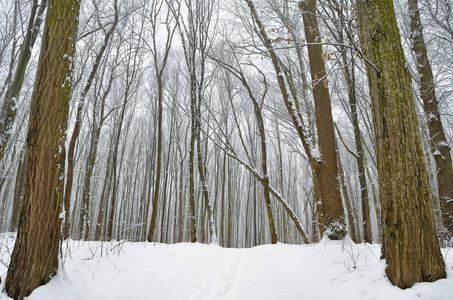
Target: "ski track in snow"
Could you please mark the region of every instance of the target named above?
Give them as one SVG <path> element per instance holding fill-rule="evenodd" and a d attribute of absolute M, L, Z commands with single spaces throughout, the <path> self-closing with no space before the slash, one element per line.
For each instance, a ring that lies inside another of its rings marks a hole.
<path fill-rule="evenodd" d="M 195 283 L 195 290 L 191 290 L 186 294 L 189 296 L 188 300 L 197 300 L 202 299 L 211 300 L 236 299 L 237 295 L 238 284 L 240 280 L 242 267 L 247 253 L 242 249 L 231 254 L 231 257 L 215 262 L 215 271 L 213 275 L 210 275 L 206 278 L 199 278 L 199 281 Z"/>

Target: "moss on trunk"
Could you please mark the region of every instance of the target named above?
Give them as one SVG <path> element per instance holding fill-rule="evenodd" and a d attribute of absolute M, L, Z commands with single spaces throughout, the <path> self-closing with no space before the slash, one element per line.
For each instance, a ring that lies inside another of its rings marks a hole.
<path fill-rule="evenodd" d="M 27 140 L 28 159 L 24 199 L 19 221 L 18 235 L 8 271 L 5 287 L 7 294 L 14 299 L 22 299 L 30 294 L 36 288 L 48 282 L 58 269 L 58 261 L 63 193 L 63 186 L 65 155 L 64 146 L 71 91 L 71 75 L 78 22 L 79 0 L 54 0 L 50 1 L 34 90 L 32 98 L 30 117 Z"/>
<path fill-rule="evenodd" d="M 390 281 L 401 288 L 410 288 L 415 282 L 432 281 L 446 277 L 445 268 L 436 234 L 427 173 L 411 85 L 411 77 L 407 68 L 397 24 L 392 0 L 368 1 L 359 0 L 357 4 L 360 35 L 363 53 L 366 60 L 376 138 L 376 151 L 377 155 L 383 227 L 383 246 L 382 255 L 387 261 L 386 273 Z"/>

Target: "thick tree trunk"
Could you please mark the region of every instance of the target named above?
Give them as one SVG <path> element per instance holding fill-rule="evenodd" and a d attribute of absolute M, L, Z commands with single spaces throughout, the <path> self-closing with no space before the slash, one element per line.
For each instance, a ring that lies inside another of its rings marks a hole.
<path fill-rule="evenodd" d="M 51 0 L 47 17 L 35 86 L 32 98 L 27 140 L 28 153 L 27 175 L 24 198 L 24 204 L 20 216 L 18 235 L 8 271 L 5 287 L 7 294 L 14 299 L 22 299 L 30 294 L 36 288 L 48 282 L 58 269 L 58 258 L 63 194 L 65 155 L 65 133 L 67 122 L 72 83 L 72 60 L 75 50 L 75 41 L 78 23 L 79 0 Z"/>
<path fill-rule="evenodd" d="M 383 257 L 387 261 L 386 273 L 390 281 L 401 288 L 410 288 L 415 282 L 432 281 L 446 277 L 445 267 L 436 234 L 427 173 L 412 90 L 410 73 L 407 69 L 392 0 L 367 1 L 359 0 L 357 3 L 360 39 L 365 57 L 371 97 L 376 140 L 380 196 L 381 194 L 383 229 Z"/>
<path fill-rule="evenodd" d="M 411 30 L 412 48 L 416 58 L 416 65 L 418 70 L 420 81 L 420 95 L 423 101 L 423 107 L 427 117 L 429 133 L 432 144 L 431 150 L 436 162 L 438 194 L 441 206 L 444 231 L 440 236 L 448 242 L 453 235 L 453 170 L 451 152 L 446 137 L 438 107 L 438 103 L 435 92 L 434 78 L 428 56 L 423 34 L 423 27 L 420 18 L 420 12 L 418 6 L 418 0 L 408 0 L 409 13 L 411 20 L 410 26 Z"/>
<path fill-rule="evenodd" d="M 303 13 L 303 17 L 305 34 L 308 45 L 309 62 L 313 87 L 313 93 L 315 108 L 316 121 L 318 132 L 318 140 L 322 162 L 314 169 L 319 179 L 321 197 L 322 219 L 322 223 L 323 231 L 332 239 L 339 239 L 343 238 L 346 232 L 346 227 L 339 182 L 338 181 L 338 169 L 333 121 L 332 112 L 325 67 L 323 57 L 322 43 L 317 19 L 316 4 L 317 0 L 310 0 L 300 3 L 299 7 Z"/>

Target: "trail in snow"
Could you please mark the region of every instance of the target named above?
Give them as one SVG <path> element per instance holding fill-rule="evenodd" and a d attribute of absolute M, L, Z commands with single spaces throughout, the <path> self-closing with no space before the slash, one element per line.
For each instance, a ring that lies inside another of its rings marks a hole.
<path fill-rule="evenodd" d="M 431 300 L 442 300 L 453 299 L 453 251 L 443 250 L 447 266 L 448 278 L 434 283 L 420 283 L 410 289 L 402 290 L 391 285 L 384 274 L 385 262 L 379 260 L 380 249 L 379 245 L 359 245 L 336 241 L 323 241 L 316 245 L 265 245 L 247 249 L 226 249 L 214 245 L 192 244 L 184 243 L 171 245 L 148 243 L 113 243 L 79 242 L 73 241 L 68 243 L 65 252 L 64 272 L 60 272 L 50 283 L 35 290 L 27 300 L 121 300 L 142 299 L 165 300 L 256 300 L 328 299 L 341 300 L 389 299 L 408 300 L 416 299 Z M 3 237 L 1 252 L 3 261 L 8 259 L 6 243 Z M 0 275 L 4 284 L 6 267 L 0 264 Z M 0 293 L 0 300 L 10 299 L 4 293 Z M 8 247 L 13 247 L 10 239 Z"/>

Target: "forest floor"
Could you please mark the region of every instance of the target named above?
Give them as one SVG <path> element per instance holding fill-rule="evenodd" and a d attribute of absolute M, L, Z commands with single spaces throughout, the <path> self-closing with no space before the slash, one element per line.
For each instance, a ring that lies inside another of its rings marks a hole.
<path fill-rule="evenodd" d="M 384 274 L 385 262 L 379 259 L 380 245 L 354 244 L 350 242 L 324 240 L 316 245 L 265 245 L 247 249 L 228 249 L 213 245 L 183 243 L 170 245 L 153 243 L 109 242 L 89 242 L 69 241 L 64 244 L 63 268 L 48 284 L 35 290 L 27 300 L 108 300 L 112 299 L 195 300 L 260 300 L 321 299 L 350 300 L 381 299 L 385 300 L 434 299 L 444 300 L 453 299 L 453 249 L 442 249 L 446 261 L 448 278 L 432 283 L 417 283 L 412 289 L 402 290 L 391 285 Z M 6 267 L 15 237 L 3 234 L 0 238 L 1 255 L 0 274 L 2 281 L 0 289 L 3 290 L 6 274 Z M 1 292 L 0 300 L 12 299 Z"/>

